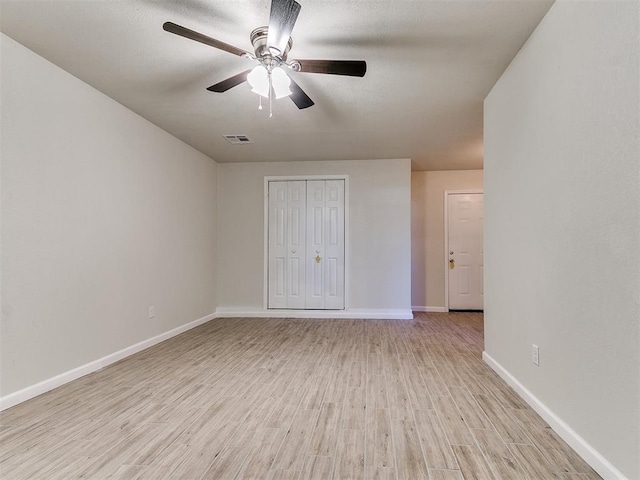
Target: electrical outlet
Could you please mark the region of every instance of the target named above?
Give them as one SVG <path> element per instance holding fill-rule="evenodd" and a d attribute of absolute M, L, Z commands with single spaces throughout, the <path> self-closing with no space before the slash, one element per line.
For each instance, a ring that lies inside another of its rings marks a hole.
<path fill-rule="evenodd" d="M 533 344 L 532 345 L 532 362 L 537 366 L 539 366 L 539 348 L 537 345 Z"/>
<path fill-rule="evenodd" d="M 155 317 L 155 306 L 150 306 L 148 312 L 148 314 L 150 319 Z"/>

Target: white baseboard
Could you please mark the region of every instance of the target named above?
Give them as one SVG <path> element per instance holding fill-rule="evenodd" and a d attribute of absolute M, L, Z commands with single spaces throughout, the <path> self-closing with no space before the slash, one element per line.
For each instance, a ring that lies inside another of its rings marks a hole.
<path fill-rule="evenodd" d="M 412 310 L 417 312 L 438 313 L 444 313 L 448 311 L 445 307 L 435 306 L 412 306 Z"/>
<path fill-rule="evenodd" d="M 245 317 L 282 318 L 322 318 L 345 319 L 398 319 L 402 320 L 413 319 L 413 312 L 409 309 L 358 309 L 336 310 L 287 310 L 265 309 L 226 307 L 221 307 L 216 310 L 217 317 L 228 317 L 226 318 Z"/>
<path fill-rule="evenodd" d="M 568 445 L 572 448 L 601 476 L 606 480 L 630 480 L 613 465 L 548 407 L 485 351 L 483 354 L 483 360 L 533 408 L 552 428 Z"/>
<path fill-rule="evenodd" d="M 156 336 L 130 346 L 101 358 L 25 388 L 16 392 L 11 393 L 0 398 L 0 411 L 4 410 L 56 388 L 88 374 L 98 370 L 168 339 L 207 322 L 218 316 L 214 313 L 201 318 Z"/>

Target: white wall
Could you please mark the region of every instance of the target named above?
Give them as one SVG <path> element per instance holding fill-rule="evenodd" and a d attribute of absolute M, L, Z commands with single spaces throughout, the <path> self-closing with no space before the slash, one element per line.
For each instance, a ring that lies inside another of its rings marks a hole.
<path fill-rule="evenodd" d="M 444 171 L 412 172 L 412 295 L 412 305 L 416 311 L 445 311 L 445 261 L 444 238 L 445 227 L 444 222 L 444 194 L 446 190 L 483 189 L 482 170 L 462 170 L 460 171 Z"/>
<path fill-rule="evenodd" d="M 97 91 L 3 35 L 1 39 L 2 123 L 1 167 L 2 249 L 1 396 L 5 396 L 215 312 L 216 304 L 216 163 Z M 148 306 L 155 305 L 155 320 L 148 319 Z"/>
<path fill-rule="evenodd" d="M 351 309 L 368 311 L 383 310 L 410 311 L 411 268 L 410 247 L 410 184 L 411 180 L 410 161 L 406 159 L 388 160 L 219 164 L 219 219 L 218 300 L 221 311 L 253 312 L 263 310 L 264 246 L 264 177 L 282 175 L 349 175 L 350 244 L 346 246 L 350 269 L 347 303 Z"/>
<path fill-rule="evenodd" d="M 558 0 L 485 100 L 485 345 L 488 358 L 540 402 L 537 406 L 565 424 L 564 435 L 572 438 L 573 444 L 607 478 L 618 478 L 616 469 L 630 479 L 640 479 L 640 129 L 639 2 L 570 1 Z M 540 367 L 531 363 L 531 343 L 540 345 Z"/>

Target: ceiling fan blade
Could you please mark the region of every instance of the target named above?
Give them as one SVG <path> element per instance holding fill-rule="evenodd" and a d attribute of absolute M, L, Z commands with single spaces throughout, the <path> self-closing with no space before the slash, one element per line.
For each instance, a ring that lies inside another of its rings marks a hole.
<path fill-rule="evenodd" d="M 295 59 L 300 65 L 300 72 L 328 74 L 352 76 L 363 77 L 366 72 L 367 66 L 365 61 L 345 60 L 303 60 Z"/>
<path fill-rule="evenodd" d="M 304 109 L 313 106 L 314 102 L 310 98 L 293 79 L 291 79 L 290 89 L 292 93 L 290 96 L 291 99 L 296 105 L 299 109 Z"/>
<path fill-rule="evenodd" d="M 276 49 L 278 52 L 271 52 L 276 55 L 281 54 L 284 52 L 290 37 L 301 7 L 299 3 L 294 0 L 272 0 L 268 30 L 267 45 L 270 49 Z"/>
<path fill-rule="evenodd" d="M 163 25 L 163 29 L 169 32 L 219 49 L 239 56 L 243 56 L 247 55 L 250 56 L 249 52 L 247 52 L 241 49 L 194 31 L 171 22 L 165 22 Z"/>
<path fill-rule="evenodd" d="M 225 92 L 230 89 L 246 81 L 247 81 L 247 76 L 252 70 L 247 70 L 229 78 L 207 88 L 207 90 L 214 92 L 221 93 Z"/>

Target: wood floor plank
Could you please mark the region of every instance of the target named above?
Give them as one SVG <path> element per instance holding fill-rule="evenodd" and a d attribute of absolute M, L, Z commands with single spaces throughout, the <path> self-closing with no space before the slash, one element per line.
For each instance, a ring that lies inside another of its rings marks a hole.
<path fill-rule="evenodd" d="M 300 409 L 294 418 L 289 429 L 273 462 L 272 469 L 301 471 L 302 467 L 312 433 L 317 421 L 319 411 L 315 411 Z"/>
<path fill-rule="evenodd" d="M 243 446 L 237 447 L 224 447 L 211 465 L 205 472 L 200 480 L 234 480 L 250 452 L 250 448 Z"/>
<path fill-rule="evenodd" d="M 331 374 L 328 387 L 324 394 L 323 402 L 342 403 L 343 402 L 348 388 L 349 376 L 349 368 L 343 369 L 337 369 L 332 371 Z"/>
<path fill-rule="evenodd" d="M 217 444 L 211 446 L 204 444 L 202 445 L 186 445 L 187 451 L 179 464 L 173 465 L 170 478 L 182 479 L 191 478 L 195 478 L 200 479 L 210 467 L 220 453 L 223 447 Z M 88 478 L 92 478 L 90 475 Z"/>
<path fill-rule="evenodd" d="M 524 472 L 523 478 L 530 480 L 558 480 L 558 476 L 553 472 L 553 468 L 545 456 L 541 453 L 539 449 L 533 445 L 509 444 L 508 446 Z"/>
<path fill-rule="evenodd" d="M 414 420 L 392 420 L 392 426 L 395 460 L 398 480 L 410 480 L 428 477 L 427 469 L 422 452 L 415 425 Z"/>
<path fill-rule="evenodd" d="M 532 442 L 513 418 L 507 413 L 493 396 L 481 394 L 476 394 L 474 397 L 489 419 L 491 423 L 506 443 L 514 443 L 529 444 Z"/>
<path fill-rule="evenodd" d="M 448 389 L 439 373 L 437 368 L 432 365 L 428 366 L 421 366 L 420 372 L 430 393 L 431 397 L 438 396 L 448 396 L 449 394 Z"/>
<path fill-rule="evenodd" d="M 468 365 L 461 365 L 456 368 L 456 372 L 463 382 L 466 388 L 473 394 L 481 394 L 486 395 L 490 394 L 491 390 L 485 385 Z"/>
<path fill-rule="evenodd" d="M 461 471 L 457 470 L 433 470 L 429 469 L 429 480 L 465 480 L 462 475 Z"/>
<path fill-rule="evenodd" d="M 270 469 L 277 454 L 284 438 L 287 432 L 283 429 L 281 433 L 281 441 L 254 447 L 253 446 L 247 457 L 235 480 L 253 480 L 264 477 Z"/>
<path fill-rule="evenodd" d="M 428 410 L 414 410 L 414 413 L 418 435 L 422 446 L 427 466 L 432 469 L 457 469 L 458 465 L 443 428 L 437 414 L 434 410 L 426 409 Z"/>
<path fill-rule="evenodd" d="M 341 428 L 344 429 L 365 430 L 366 398 L 366 391 L 364 387 L 362 388 L 349 388 L 345 397 L 345 401 L 343 406 L 341 422 Z"/>
<path fill-rule="evenodd" d="M 450 445 L 474 445 L 475 443 L 467 425 L 453 401 L 451 397 L 433 397 L 434 408 L 441 422 Z"/>
<path fill-rule="evenodd" d="M 276 469 L 274 470 L 270 470 L 263 478 L 266 480 L 298 480 L 299 476 L 301 472 L 296 470 L 290 470 Z"/>
<path fill-rule="evenodd" d="M 485 459 L 492 471 L 495 480 L 519 480 L 524 476 L 524 472 L 511 452 L 495 430 L 472 429 L 472 433 Z"/>
<path fill-rule="evenodd" d="M 367 409 L 386 409 L 389 407 L 386 384 L 383 375 L 375 374 L 370 374 L 367 378 Z"/>
<path fill-rule="evenodd" d="M 302 399 L 302 408 L 310 410 L 320 410 L 324 396 L 328 386 L 329 378 L 324 375 L 319 376 L 312 376 L 307 383 L 307 388 Z"/>
<path fill-rule="evenodd" d="M 335 452 L 338 437 L 339 423 L 341 418 L 342 408 L 342 404 L 332 403 L 324 403 L 319 413 L 317 424 L 314 429 L 310 447 L 309 454 L 320 456 L 333 456 Z"/>
<path fill-rule="evenodd" d="M 391 422 L 388 410 L 384 409 L 377 409 L 370 412 L 371 422 L 367 422 L 371 431 L 367 431 L 368 444 L 371 448 L 368 448 L 368 464 L 375 466 L 373 467 L 387 468 L 395 466 L 394 453 L 392 435 Z"/>
<path fill-rule="evenodd" d="M 367 358 L 367 374 L 370 375 L 380 374 L 383 368 L 383 357 L 381 353 L 373 352 L 369 352 Z"/>
<path fill-rule="evenodd" d="M 601 477 L 594 472 L 588 473 L 563 473 L 558 476 L 559 480 L 599 480 Z"/>
<path fill-rule="evenodd" d="M 492 429 L 494 428 L 487 416 L 471 394 L 465 387 L 450 387 L 449 390 L 451 393 L 452 398 L 462 416 L 463 420 L 469 429 Z"/>
<path fill-rule="evenodd" d="M 397 480 L 396 471 L 394 468 L 375 467 L 367 466 L 366 469 L 366 480 Z"/>
<path fill-rule="evenodd" d="M 305 459 L 300 480 L 323 480 L 330 479 L 332 475 L 334 457 L 322 456 L 310 456 Z"/>
<path fill-rule="evenodd" d="M 410 420 L 412 417 L 412 406 L 407 393 L 404 378 L 397 376 L 391 376 L 387 375 L 385 379 L 386 387 L 389 399 L 389 412 L 392 419 L 405 420 Z"/>
<path fill-rule="evenodd" d="M 591 473 L 592 469 L 588 466 L 584 460 L 576 454 L 550 427 L 546 426 L 540 417 L 536 413 L 529 409 L 514 409 L 509 412 L 520 424 L 521 428 L 527 428 L 527 433 L 535 445 L 539 448 L 554 467 L 558 471 L 581 473 Z"/>
<path fill-rule="evenodd" d="M 357 480 L 364 479 L 365 472 L 364 467 L 364 430 L 341 429 L 339 434 L 333 479 L 337 480 L 340 479 Z"/>
<path fill-rule="evenodd" d="M 288 427 L 291 423 L 293 417 L 300 406 L 305 392 L 304 390 L 304 386 L 298 385 L 291 385 L 284 393 L 265 425 L 267 428 L 277 428 Z"/>
<path fill-rule="evenodd" d="M 455 454 L 462 473 L 465 480 L 495 480 L 495 479 L 480 450 L 474 445 L 454 445 L 453 448 Z"/>
<path fill-rule="evenodd" d="M 592 480 L 599 477 L 483 361 L 483 314 L 473 313 L 416 313 L 414 321 L 334 319 L 219 318 L 0 413 L 0 468 L 3 480 L 198 480 L 204 477 L 254 480 L 315 478 L 418 479 L 455 480 L 486 477 L 489 469 L 495 478 L 511 478 L 512 463 L 525 480 Z"/>
<path fill-rule="evenodd" d="M 141 426 L 112 447 L 107 449 L 103 454 L 97 457 L 86 473 L 89 477 L 98 475 L 101 470 L 111 473 L 115 472 L 121 465 L 148 465 L 170 444 L 178 438 L 184 427 L 165 424 L 147 424 Z"/>
<path fill-rule="evenodd" d="M 188 445 L 174 443 L 168 447 L 148 466 L 137 475 L 133 480 L 142 480 L 146 478 L 151 479 L 179 478 L 176 472 L 190 457 L 192 450 Z"/>
<path fill-rule="evenodd" d="M 527 407 L 523 400 L 519 398 L 515 392 L 494 373 L 491 372 L 485 375 L 479 375 L 478 377 L 483 384 L 489 386 L 494 397 L 497 398 L 503 407 L 509 409 L 527 409 Z"/>
<path fill-rule="evenodd" d="M 405 384 L 410 403 L 413 409 L 429 409 L 434 407 L 426 385 L 423 378 L 420 374 L 412 373 L 405 376 Z"/>

